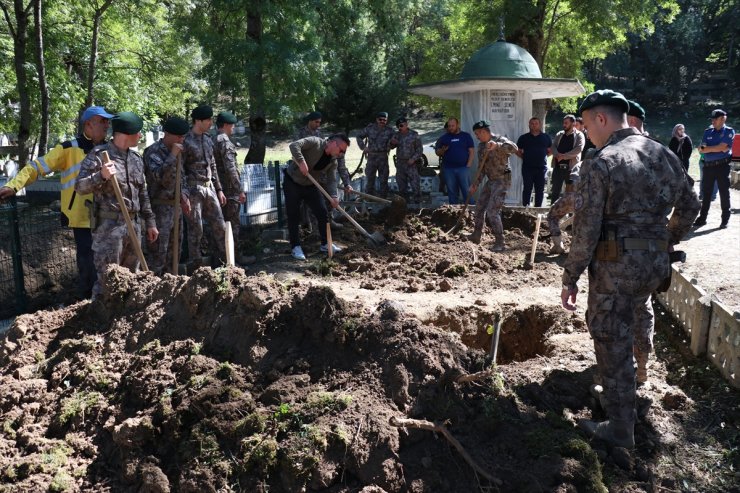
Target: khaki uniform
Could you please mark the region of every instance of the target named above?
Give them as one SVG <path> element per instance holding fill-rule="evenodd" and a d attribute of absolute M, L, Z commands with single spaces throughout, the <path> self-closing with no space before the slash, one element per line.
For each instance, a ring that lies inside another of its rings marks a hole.
<path fill-rule="evenodd" d="M 236 148 L 227 135 L 220 132 L 213 138 L 214 150 L 214 156 L 216 163 L 217 173 L 220 181 L 223 187 L 223 191 L 227 199 L 227 203 L 222 208 L 223 219 L 231 223 L 235 246 L 238 242 L 240 222 L 239 212 L 240 206 L 239 197 L 242 191 L 241 180 L 236 159 Z"/>
<path fill-rule="evenodd" d="M 375 122 L 366 126 L 357 136 L 358 147 L 362 150 L 368 149 L 365 164 L 365 174 L 368 180 L 367 189 L 367 193 L 375 195 L 376 175 L 380 178 L 380 196 L 386 197 L 388 193 L 388 182 L 389 172 L 388 153 L 390 149 L 390 141 L 395 131 L 387 125 L 382 127 Z"/>
<path fill-rule="evenodd" d="M 421 197 L 419 167 L 422 161 L 423 150 L 421 140 L 417 132 L 409 129 L 407 133 L 397 132 L 393 135 L 393 140 L 397 141 L 397 145 L 390 145 L 397 148 L 396 155 L 396 178 L 400 195 L 405 196 L 409 185 L 411 186 L 414 199 L 416 202 L 420 202 Z M 408 164 L 408 160 L 413 160 L 415 164 Z"/>
<path fill-rule="evenodd" d="M 172 270 L 172 262 L 174 251 L 175 186 L 177 166 L 177 159 L 166 146 L 163 141 L 159 140 L 145 150 L 144 157 L 145 173 L 151 205 L 156 218 L 156 223 L 159 235 L 154 243 L 145 242 L 145 255 L 150 270 L 160 276 L 165 272 L 175 274 Z M 182 197 L 188 197 L 188 190 L 184 174 L 181 169 L 181 191 Z M 178 249 L 182 244 L 183 230 L 181 213 L 180 218 L 180 238 L 178 238 Z"/>
<path fill-rule="evenodd" d="M 581 181 L 576 192 L 582 202 L 582 208 L 575 214 L 572 246 L 564 267 L 563 286 L 573 289 L 582 272 L 588 268 L 589 280 L 587 323 L 594 343 L 599 379 L 603 387 L 602 404 L 610 420 L 635 423 L 635 371 L 633 359 L 633 346 L 637 329 L 636 312 L 645 307 L 650 294 L 670 272 L 667 245 L 677 243 L 688 232 L 699 209 L 699 203 L 681 163 L 670 150 L 641 135 L 636 129 L 627 128 L 615 131 L 597 155 L 581 165 Z M 614 242 L 599 242 L 603 233 Z"/>
<path fill-rule="evenodd" d="M 504 204 L 507 191 L 511 184 L 511 169 L 508 163 L 509 156 L 518 150 L 517 145 L 505 137 L 492 135 L 490 141 L 499 144 L 496 148 L 487 153 L 487 143 L 480 142 L 477 149 L 479 165 L 484 167 L 475 185 L 480 189 L 478 200 L 475 205 L 475 236 L 481 234 L 485 220 L 488 219 L 489 225 L 492 229 L 497 241 L 503 241 L 503 227 L 501 217 L 501 210 Z M 481 187 L 484 178 L 488 178 L 486 183 Z"/>
<path fill-rule="evenodd" d="M 139 217 L 144 220 L 146 229 L 156 227 L 155 217 L 150 204 L 142 157 L 138 152 L 131 150 L 121 152 L 110 142 L 94 148 L 80 164 L 80 170 L 74 189 L 80 194 L 93 194 L 94 204 L 95 226 L 92 230 L 94 262 L 98 277 L 93 287 L 93 297 L 101 293 L 100 282 L 107 266 L 111 264 L 118 264 L 136 272 L 140 264 L 129 236 L 127 226 L 120 209 L 111 180 L 103 180 L 100 170 L 102 166 L 102 152 L 107 151 L 116 168 L 116 175 L 124 202 L 137 232 L 136 241 L 140 241 L 141 232 Z"/>
<path fill-rule="evenodd" d="M 183 144 L 182 159 L 191 207 L 191 214 L 186 217 L 188 224 L 188 241 L 189 261 L 200 262 L 202 256 L 200 246 L 203 234 L 203 219 L 207 220 L 212 232 L 209 243 L 216 250 L 217 260 L 221 262 L 225 261 L 225 226 L 217 192 L 223 190 L 217 172 L 213 149 L 213 141 L 208 134 L 196 135 L 192 130 L 186 134 Z"/>

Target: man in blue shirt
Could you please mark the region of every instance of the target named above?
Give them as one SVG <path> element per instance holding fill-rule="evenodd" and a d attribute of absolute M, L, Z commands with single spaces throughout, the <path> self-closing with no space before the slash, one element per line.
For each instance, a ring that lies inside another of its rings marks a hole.
<path fill-rule="evenodd" d="M 720 109 L 715 109 L 711 115 L 711 126 L 705 130 L 698 151 L 703 154 L 704 159 L 703 178 L 701 183 L 702 191 L 702 205 L 700 213 L 694 225 L 700 227 L 705 225 L 711 201 L 712 191 L 716 180 L 718 185 L 721 207 L 722 208 L 720 230 L 727 227 L 731 213 L 729 188 L 730 182 L 729 176 L 730 172 L 731 150 L 735 132 L 731 127 L 725 126 L 727 113 Z"/>
<path fill-rule="evenodd" d="M 447 132 L 437 142 L 435 149 L 438 156 L 443 156 L 444 164 L 444 177 L 448 192 L 449 204 L 459 204 L 458 193 L 462 196 L 462 202 L 468 201 L 468 190 L 470 186 L 469 169 L 472 165 L 475 154 L 475 144 L 472 137 L 469 133 L 460 130 L 458 118 L 450 118 L 447 123 Z"/>
<path fill-rule="evenodd" d="M 523 206 L 528 207 L 530 202 L 532 187 L 535 191 L 535 207 L 541 207 L 544 197 L 544 191 L 546 182 L 547 164 L 546 158 L 551 154 L 552 141 L 549 135 L 541 132 L 542 123 L 538 117 L 532 117 L 529 121 L 529 132 L 520 136 L 517 142 L 518 150 L 516 154 L 523 159 L 522 174 L 524 186 L 523 191 Z"/>

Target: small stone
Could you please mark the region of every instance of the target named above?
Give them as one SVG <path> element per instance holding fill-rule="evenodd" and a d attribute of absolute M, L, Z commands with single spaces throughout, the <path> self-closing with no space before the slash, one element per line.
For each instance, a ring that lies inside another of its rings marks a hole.
<path fill-rule="evenodd" d="M 424 286 L 425 291 L 434 291 L 436 287 L 434 283 L 432 282 L 426 282 Z"/>
<path fill-rule="evenodd" d="M 376 289 L 374 284 L 372 282 L 368 281 L 364 281 L 360 283 L 360 288 L 365 289 L 371 290 L 375 290 Z"/>
<path fill-rule="evenodd" d="M 386 320 L 395 321 L 399 320 L 403 317 L 404 309 L 403 305 L 395 301 L 384 300 L 379 303 L 375 313 L 378 313 L 381 320 Z"/>
<path fill-rule="evenodd" d="M 668 410 L 677 410 L 684 407 L 692 401 L 681 391 L 677 389 L 672 389 L 665 393 L 662 399 L 663 406 Z"/>
<path fill-rule="evenodd" d="M 474 302 L 475 305 L 480 306 L 486 306 L 487 304 L 488 303 L 484 300 L 480 299 L 476 299 Z"/>
<path fill-rule="evenodd" d="M 446 292 L 451 290 L 452 288 L 452 284 L 446 279 L 445 279 L 440 282 L 439 286 L 439 290 L 443 292 Z"/>

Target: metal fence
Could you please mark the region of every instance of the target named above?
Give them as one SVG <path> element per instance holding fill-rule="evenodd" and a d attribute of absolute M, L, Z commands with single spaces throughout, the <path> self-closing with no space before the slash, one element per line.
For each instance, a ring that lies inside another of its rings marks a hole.
<path fill-rule="evenodd" d="M 73 301 L 77 291 L 77 274 L 74 239 L 71 229 L 61 226 L 61 213 L 46 206 L 33 202 L 33 194 L 25 197 L 12 199 L 4 204 L 0 204 L 0 284 L 0 319 L 5 319 L 19 314 Z"/>

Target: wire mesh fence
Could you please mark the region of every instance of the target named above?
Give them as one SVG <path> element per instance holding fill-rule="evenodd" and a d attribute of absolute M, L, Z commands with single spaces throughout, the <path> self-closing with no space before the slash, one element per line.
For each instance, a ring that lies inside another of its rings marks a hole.
<path fill-rule="evenodd" d="M 69 302 L 75 299 L 77 283 L 76 252 L 72 230 L 61 225 L 61 212 L 51 210 L 48 206 L 14 198 L 0 206 L 0 296 L 0 319 L 8 318 L 18 314 Z"/>

